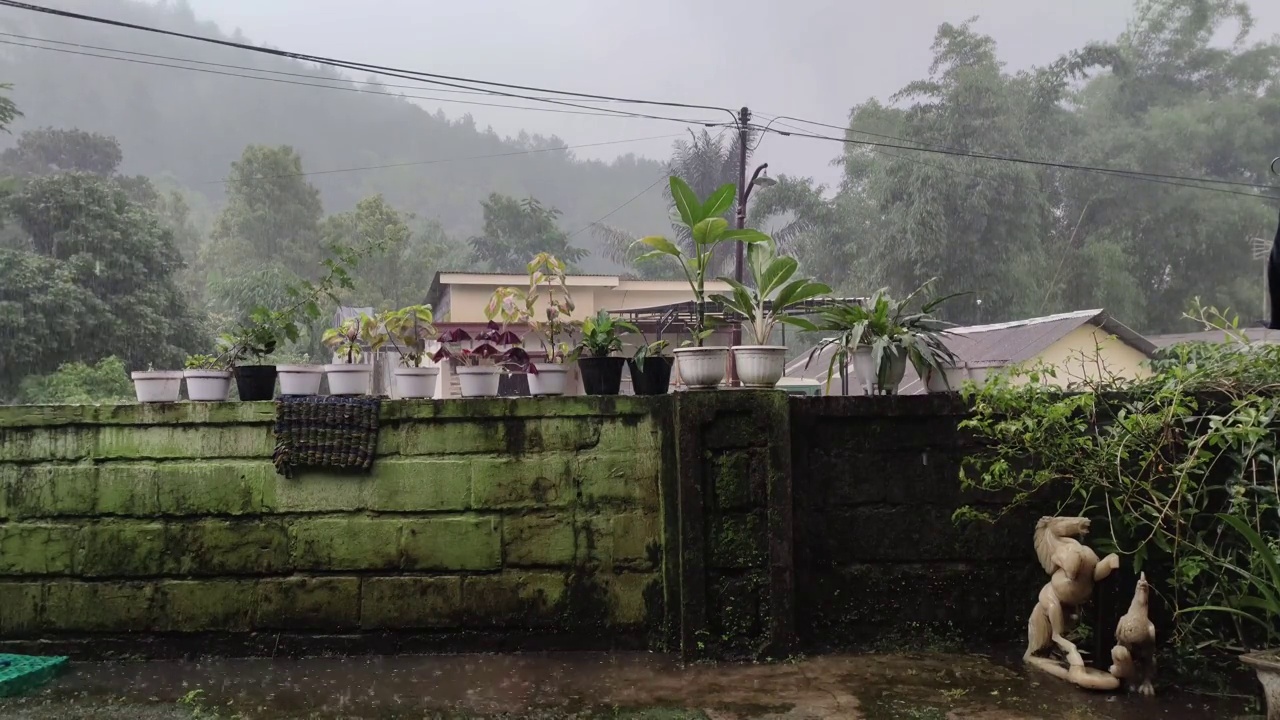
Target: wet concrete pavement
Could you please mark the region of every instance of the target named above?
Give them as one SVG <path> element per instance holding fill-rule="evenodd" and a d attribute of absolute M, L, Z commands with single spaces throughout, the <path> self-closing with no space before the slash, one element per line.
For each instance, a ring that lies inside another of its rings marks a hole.
<path fill-rule="evenodd" d="M 1155 700 L 1086 694 L 981 656 L 936 654 L 824 656 L 771 665 L 683 665 L 669 656 L 637 653 L 558 653 L 547 655 L 486 655 L 216 660 L 193 662 L 81 663 L 34 696 L 0 701 L 0 717 L 18 720 L 148 720 L 234 718 L 245 720 L 451 718 L 674 720 L 819 719 L 880 720 L 1228 720 L 1238 715 L 1240 706 L 1168 691 Z"/>

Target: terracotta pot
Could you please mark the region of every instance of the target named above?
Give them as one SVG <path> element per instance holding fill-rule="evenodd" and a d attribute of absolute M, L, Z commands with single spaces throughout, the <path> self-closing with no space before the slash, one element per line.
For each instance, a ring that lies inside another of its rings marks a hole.
<path fill-rule="evenodd" d="M 676 357 L 680 379 L 687 388 L 693 390 L 716 389 L 725 377 L 729 348 L 720 346 L 696 347 L 680 348 L 673 351 Z"/>
<path fill-rule="evenodd" d="M 180 400 L 183 375 L 183 371 L 136 371 L 131 373 L 138 402 L 143 403 L 172 403 Z"/>
<path fill-rule="evenodd" d="M 1271 650 L 1242 655 L 1240 660 L 1254 669 L 1263 688 L 1266 706 L 1266 720 L 1280 720 L 1280 651 Z"/>
<path fill-rule="evenodd" d="M 782 378 L 785 370 L 787 346 L 737 346 L 732 349 L 738 378 L 744 387 L 753 388 L 774 388 Z"/>

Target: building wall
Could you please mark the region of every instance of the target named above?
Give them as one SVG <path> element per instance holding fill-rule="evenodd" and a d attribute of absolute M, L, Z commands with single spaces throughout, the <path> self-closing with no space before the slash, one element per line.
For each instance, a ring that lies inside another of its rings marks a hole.
<path fill-rule="evenodd" d="M 1098 379 L 1099 371 L 1095 357 L 1100 360 L 1107 373 L 1123 378 L 1138 379 L 1149 377 L 1152 373 L 1145 364 L 1149 359 L 1145 354 L 1095 326 L 1087 325 L 1076 329 L 1041 353 L 1039 359 L 1058 368 L 1058 377 L 1049 380 L 1060 387 L 1080 378 Z"/>
<path fill-rule="evenodd" d="M 599 282 L 588 285 L 569 285 L 575 305 L 574 318 L 580 320 L 594 315 L 601 309 L 612 311 L 652 307 L 693 301 L 693 295 L 687 284 L 682 281 L 635 281 L 619 280 L 611 286 Z M 448 321 L 456 323 L 482 323 L 486 321 L 484 311 L 493 293 L 500 285 L 496 284 L 450 284 L 445 289 L 449 306 Z M 727 292 L 731 289 L 726 283 L 710 280 L 707 284 L 708 294 Z M 520 282 L 515 287 L 526 288 L 528 283 Z"/>
<path fill-rule="evenodd" d="M 217 405 L 0 407 L 0 640 L 66 641 L 83 653 L 98 654 L 115 638 L 229 636 L 241 647 L 283 633 L 285 648 L 344 647 L 395 632 L 414 638 L 423 649 L 507 647 L 528 643 L 641 646 L 663 619 L 660 487 L 664 400 L 598 399 L 384 403 L 377 461 L 370 475 L 308 471 L 289 480 L 275 473 L 272 403 L 226 403 Z"/>

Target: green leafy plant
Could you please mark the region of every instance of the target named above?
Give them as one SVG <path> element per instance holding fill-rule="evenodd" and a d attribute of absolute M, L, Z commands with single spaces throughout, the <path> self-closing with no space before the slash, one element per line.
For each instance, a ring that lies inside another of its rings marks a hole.
<path fill-rule="evenodd" d="M 635 361 L 637 369 L 643 371 L 646 359 L 650 357 L 664 357 L 663 353 L 670 343 L 664 340 L 653 341 L 641 345 L 635 352 L 632 359 Z"/>
<path fill-rule="evenodd" d="M 639 333 L 638 328 L 632 323 L 611 317 L 608 311 L 602 309 L 592 318 L 585 319 L 581 325 L 582 336 L 579 349 L 589 357 L 607 357 L 622 350 L 622 337 L 629 333 Z"/>
<path fill-rule="evenodd" d="M 669 182 L 671 194 L 678 212 L 680 222 L 688 231 L 693 242 L 692 254 L 686 254 L 678 245 L 662 236 L 649 236 L 636 241 L 648 247 L 650 251 L 636 258 L 636 262 L 646 262 L 663 256 L 672 258 L 678 263 L 692 290 L 696 306 L 695 322 L 690 329 L 693 344 L 700 347 L 711 332 L 706 314 L 706 296 L 705 283 L 715 247 L 724 242 L 760 243 L 770 239 L 765 234 L 753 229 L 730 229 L 726 220 L 722 216 L 732 205 L 736 196 L 736 186 L 732 183 L 721 186 L 704 201 L 700 202 L 688 184 L 678 177 L 672 176 Z"/>
<path fill-rule="evenodd" d="M 922 285 L 901 301 L 895 301 L 885 289 L 878 290 L 869 300 L 853 303 L 840 303 L 819 310 L 817 329 L 837 333 L 820 341 L 811 351 L 806 365 L 828 348 L 832 348 L 827 374 L 828 387 L 838 365 L 843 379 L 849 361 L 860 347 L 869 347 L 878 387 L 887 387 L 893 360 L 909 359 L 923 378 L 928 370 L 942 371 L 942 367 L 956 363 L 955 355 L 944 345 L 943 336 L 948 325 L 931 314 L 940 305 L 962 293 L 937 298 L 924 303 L 918 312 L 910 312 L 910 305 L 932 285 L 932 280 Z"/>
<path fill-rule="evenodd" d="M 1079 360 L 1096 371 L 1067 379 L 1058 368 L 1037 364 L 992 376 L 985 384 L 964 389 L 972 414 L 960 425 L 981 447 L 964 459 L 961 480 L 967 489 L 997 492 L 1011 500 L 997 513 L 962 507 L 955 515 L 959 521 L 990 520 L 1047 495 L 1062 503 L 1061 513 L 1090 516 L 1101 548 L 1126 555 L 1137 571 L 1154 564 L 1162 602 L 1173 611 L 1174 624 L 1166 632 L 1179 663 L 1201 662 L 1207 651 L 1280 646 L 1280 575 L 1277 571 L 1276 527 L 1280 504 L 1280 450 L 1275 429 L 1280 419 L 1280 346 L 1250 342 L 1223 313 L 1196 304 L 1186 316 L 1225 333 L 1229 342 L 1170 347 L 1152 363 L 1153 375 L 1135 380 L 1116 377 L 1096 354 Z"/>
<path fill-rule="evenodd" d="M 379 321 L 363 312 L 357 317 L 347 319 L 337 327 L 326 330 L 322 337 L 322 341 L 325 346 L 344 356 L 346 364 L 353 364 L 360 360 L 366 347 L 371 352 L 378 350 L 387 340 L 386 334 L 381 331 Z"/>
<path fill-rule="evenodd" d="M 795 258 L 777 255 L 775 243 L 770 239 L 747 246 L 746 266 L 754 287 L 749 287 L 728 277 L 719 278 L 733 287 L 731 295 L 713 295 L 712 299 L 744 318 L 755 345 L 769 345 L 777 323 L 785 323 L 810 332 L 817 329 L 813 323 L 802 317 L 786 314 L 802 306 L 806 301 L 832 293 L 829 286 L 804 278 L 792 279 L 799 268 Z"/>
<path fill-rule="evenodd" d="M 122 360 L 114 355 L 92 364 L 74 362 L 60 365 L 55 372 L 45 375 L 35 375 L 24 378 L 19 385 L 17 399 L 22 404 L 93 404 L 132 401 L 135 396 L 131 379 Z"/>
<path fill-rule="evenodd" d="M 250 356 L 260 362 L 285 342 L 297 342 L 302 325 L 321 319 L 320 301 L 328 301 L 336 304 L 340 303 L 339 292 L 355 288 L 352 275 L 362 260 L 383 250 L 381 242 L 369 241 L 353 247 L 334 243 L 330 248 L 331 256 L 321 262 L 326 274 L 315 282 L 305 280 L 287 287 L 286 294 L 293 300 L 283 307 L 273 310 L 260 305 L 250 312 L 248 321 L 240 324 L 236 329 L 221 336 L 218 341 L 219 357 L 225 368 L 241 363 Z"/>
<path fill-rule="evenodd" d="M 429 305 L 416 305 L 380 314 L 376 320 L 386 333 L 385 338 L 400 354 L 400 363 L 406 367 L 420 367 L 426 358 L 425 346 L 427 341 L 434 339 L 437 335 L 432 310 Z"/>
<path fill-rule="evenodd" d="M 191 355 L 186 358 L 184 365 L 185 369 L 196 370 L 223 370 L 225 366 L 221 359 L 215 356 L 204 354 L 206 355 Z"/>
<path fill-rule="evenodd" d="M 573 348 L 569 340 L 578 324 L 571 318 L 576 306 L 567 285 L 567 265 L 553 255 L 544 252 L 537 255 L 527 265 L 529 281 L 527 289 L 500 287 L 495 292 L 486 311 L 490 318 L 501 317 L 506 324 L 526 324 L 533 336 L 540 341 L 548 363 L 567 363 Z M 547 307 L 539 309 L 544 298 Z"/>

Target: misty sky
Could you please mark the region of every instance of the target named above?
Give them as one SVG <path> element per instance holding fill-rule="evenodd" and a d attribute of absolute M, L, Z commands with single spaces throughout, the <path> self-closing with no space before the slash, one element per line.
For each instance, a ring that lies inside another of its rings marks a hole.
<path fill-rule="evenodd" d="M 254 41 L 303 52 L 454 75 L 587 92 L 678 101 L 738 108 L 745 104 L 758 111 L 842 124 L 851 106 L 872 96 L 884 97 L 927 72 L 933 35 L 939 23 L 980 15 L 978 28 L 996 37 L 1002 57 L 1013 69 L 1046 62 L 1089 41 L 1110 39 L 1123 30 L 1133 7 L 1125 0 L 802 0 L 792 3 L 758 0 L 723 3 L 698 0 L 475 0 L 468 2 L 408 0 L 189 0 L 198 13 L 230 31 L 237 28 Z M 491 125 L 502 135 L 525 130 L 559 136 L 572 145 L 682 132 L 679 125 L 657 121 L 585 117 L 448 104 L 441 106 L 450 116 L 471 112 L 480 125 Z M 839 175 L 827 165 L 840 149 L 834 143 L 776 136 L 767 138 L 756 156 L 776 173 L 811 175 L 831 184 Z M 630 151 L 665 159 L 671 140 L 662 139 L 578 152 L 584 156 L 604 157 Z M 1260 35 L 1280 34 L 1280 1 L 1252 2 Z M 654 108 L 657 115 L 679 112 Z"/>

